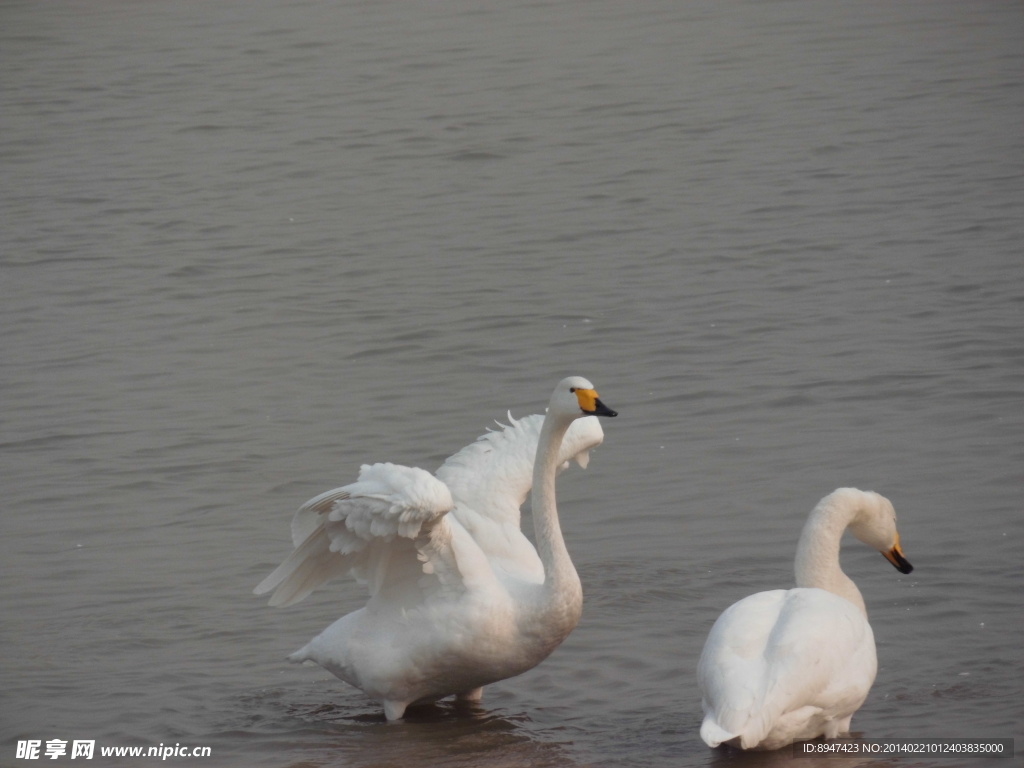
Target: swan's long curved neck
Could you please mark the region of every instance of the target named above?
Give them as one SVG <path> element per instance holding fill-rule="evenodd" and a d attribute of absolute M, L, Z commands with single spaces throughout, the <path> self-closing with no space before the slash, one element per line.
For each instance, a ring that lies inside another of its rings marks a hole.
<path fill-rule="evenodd" d="M 560 447 L 572 420 L 557 419 L 549 413 L 544 422 L 539 439 L 533 474 L 532 506 L 537 549 L 545 571 L 544 596 L 547 610 L 565 614 L 565 619 L 575 626 L 582 610 L 582 590 L 579 578 L 566 549 L 559 522 L 556 504 L 556 480 Z"/>
<path fill-rule="evenodd" d="M 798 587 L 814 587 L 824 589 L 848 600 L 858 607 L 866 617 L 866 606 L 859 590 L 853 581 L 842 571 L 839 561 L 840 544 L 843 533 L 860 511 L 863 500 L 857 493 L 837 493 L 825 497 L 811 513 L 804 527 L 799 540 L 795 563 L 795 574 Z"/>

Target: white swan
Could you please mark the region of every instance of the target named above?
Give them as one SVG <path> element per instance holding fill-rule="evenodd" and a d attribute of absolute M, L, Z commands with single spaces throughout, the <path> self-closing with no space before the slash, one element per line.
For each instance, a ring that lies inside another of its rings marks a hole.
<path fill-rule="evenodd" d="M 508 413 L 509 425 L 501 425 L 501 431 L 491 430 L 447 459 L 435 474 L 448 487 L 455 505 L 450 512 L 473 537 L 495 567 L 517 576 L 538 582 L 543 582 L 544 570 L 534 546 L 522 532 L 520 525 L 520 509 L 532 487 L 534 460 L 545 415 L 535 414 L 516 420 Z M 563 438 L 559 454 L 559 473 L 575 460 L 583 469 L 589 464 L 589 451 L 603 443 L 604 434 L 598 417 L 592 416 L 574 420 Z M 297 547 L 324 524 L 334 502 L 348 493 L 348 486 L 326 492 L 305 503 L 295 514 L 292 524 L 293 543 Z M 322 580 L 311 579 L 300 592 L 292 594 L 280 589 L 272 596 L 271 605 L 286 606 L 300 601 L 334 575 L 325 573 Z"/>
<path fill-rule="evenodd" d="M 435 477 L 420 469 L 387 464 L 363 465 L 357 482 L 319 495 L 302 506 L 292 524 L 295 551 L 255 589 L 257 595 L 276 589 L 271 605 L 296 603 L 333 576 L 350 571 L 368 583 L 371 596 L 366 606 L 338 620 L 289 658 L 294 662 L 312 660 L 382 703 L 388 720 L 399 719 L 410 704 L 435 700 L 453 694 L 468 700 L 479 700 L 484 685 L 528 671 L 549 655 L 578 623 L 582 607 L 582 589 L 562 539 L 555 502 L 555 476 L 571 457 L 585 467 L 589 449 L 600 442 L 603 434 L 590 416 L 617 414 L 602 404 L 589 381 L 573 376 L 559 383 L 550 400 L 546 417 L 531 417 L 483 438 L 448 459 Z M 537 551 L 519 531 L 519 507 L 531 486 Z"/>
<path fill-rule="evenodd" d="M 799 539 L 795 564 L 797 588 L 756 593 L 734 604 L 719 617 L 708 636 L 697 668 L 705 716 L 699 734 L 711 748 L 724 742 L 746 749 L 775 749 L 823 734 L 830 739 L 848 731 L 852 714 L 861 706 L 873 682 L 877 668 L 875 644 L 863 599 L 855 584 L 842 572 L 839 563 L 840 538 L 847 528 L 861 541 L 879 550 L 904 575 L 914 570 L 901 551 L 893 506 L 884 496 L 851 488 L 840 488 L 823 498 L 812 511 Z"/>

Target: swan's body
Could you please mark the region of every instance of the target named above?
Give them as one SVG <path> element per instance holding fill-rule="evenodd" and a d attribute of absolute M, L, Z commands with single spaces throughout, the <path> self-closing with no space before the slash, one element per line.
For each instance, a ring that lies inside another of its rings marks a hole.
<path fill-rule="evenodd" d="M 795 565 L 797 588 L 756 593 L 732 605 L 719 617 L 708 636 L 697 670 L 705 716 L 699 734 L 711 748 L 724 742 L 746 749 L 777 749 L 798 740 L 811 739 L 821 735 L 831 738 L 849 731 L 850 719 L 866 698 L 875 677 L 877 665 L 874 639 L 860 592 L 839 566 L 840 536 L 849 527 L 856 537 L 879 550 L 904 574 L 913 570 L 901 553 L 892 504 L 879 494 L 844 487 L 823 498 L 811 513 L 801 535 Z"/>
<path fill-rule="evenodd" d="M 588 381 L 574 376 L 558 384 L 545 417 L 529 417 L 484 437 L 447 460 L 435 477 L 423 470 L 387 464 L 364 466 L 356 483 L 322 494 L 304 504 L 291 526 L 296 549 L 256 590 L 258 595 L 276 588 L 271 605 L 296 603 L 333 576 L 350 571 L 368 583 L 371 596 L 366 606 L 339 619 L 289 658 L 297 662 L 312 660 L 382 703 L 388 720 L 400 718 L 408 705 L 453 695 L 478 700 L 484 685 L 522 673 L 544 660 L 578 624 L 582 606 L 581 585 L 562 541 L 555 504 L 555 475 L 573 457 L 585 467 L 590 449 L 601 442 L 603 434 L 593 415 L 616 415 L 601 404 Z M 537 550 L 519 529 L 519 508 L 532 486 Z"/>

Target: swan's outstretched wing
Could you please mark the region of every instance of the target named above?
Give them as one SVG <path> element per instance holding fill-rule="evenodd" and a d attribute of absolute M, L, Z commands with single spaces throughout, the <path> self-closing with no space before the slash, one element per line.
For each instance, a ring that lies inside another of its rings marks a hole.
<path fill-rule="evenodd" d="M 509 425 L 498 424 L 501 429 L 488 432 L 447 459 L 435 474 L 448 486 L 454 499 L 485 518 L 519 527 L 520 509 L 531 489 L 534 463 L 544 416 L 538 413 L 517 420 L 508 413 Z M 560 452 L 560 460 L 566 469 L 570 460 L 576 460 L 584 468 L 589 460 L 589 451 L 603 442 L 604 432 L 597 417 L 584 417 L 573 422 L 564 438 Z"/>
<path fill-rule="evenodd" d="M 451 515 L 468 533 L 485 554 L 495 572 L 529 583 L 542 583 L 545 577 L 543 566 L 532 543 L 523 534 L 520 527 L 520 508 L 531 490 L 534 462 L 545 416 L 533 415 L 517 420 L 508 414 L 509 424 L 487 433 L 449 458 L 437 471 L 437 475 L 451 490 L 456 505 Z M 585 468 L 589 459 L 589 451 L 603 441 L 603 430 L 596 416 L 574 420 L 563 440 L 559 456 L 564 470 L 573 459 Z"/>
<path fill-rule="evenodd" d="M 371 594 L 375 594 L 395 575 L 428 574 L 426 588 L 456 586 L 461 578 L 456 555 L 451 543 L 453 530 L 445 517 L 454 505 L 448 487 L 424 470 L 386 463 L 362 466 L 357 482 L 319 495 L 302 506 L 293 520 L 292 532 L 296 550 L 253 591 L 260 595 L 275 589 L 270 605 L 283 606 L 298 602 L 333 577 L 348 572 L 369 583 Z"/>
<path fill-rule="evenodd" d="M 320 494 L 299 507 L 291 524 L 294 552 L 254 590 L 257 595 L 276 590 L 269 604 L 282 607 L 299 601 L 332 578 L 349 572 L 367 584 L 374 595 L 390 580 L 410 582 L 424 572 L 429 578 L 420 580 L 422 589 L 453 588 L 489 577 L 490 565 L 527 580 L 543 581 L 543 569 L 533 547 L 520 531 L 520 508 L 532 486 L 532 472 L 544 415 L 532 415 L 516 421 L 509 413 L 509 425 L 487 433 L 449 458 L 434 477 L 422 470 L 390 464 L 363 465 L 358 482 Z M 571 459 L 586 467 L 591 449 L 603 442 L 603 429 L 595 416 L 575 420 L 563 440 L 560 457 L 566 468 Z M 474 542 L 492 562 L 488 564 L 474 552 Z"/>
<path fill-rule="evenodd" d="M 719 617 L 710 633 L 698 665 L 698 676 L 705 714 L 700 736 L 712 747 L 738 736 L 744 749 L 758 745 L 785 715 L 807 707 L 808 716 L 814 712 L 855 711 L 867 692 L 875 676 L 874 643 L 869 624 L 851 602 L 820 589 L 795 589 L 764 592 L 749 596 L 730 607 Z"/>

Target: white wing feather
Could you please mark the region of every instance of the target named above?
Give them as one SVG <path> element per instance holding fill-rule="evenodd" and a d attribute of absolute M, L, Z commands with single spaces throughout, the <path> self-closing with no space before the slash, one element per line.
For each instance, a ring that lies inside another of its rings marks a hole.
<path fill-rule="evenodd" d="M 322 524 L 324 516 L 331 511 L 335 502 L 349 497 L 349 487 L 345 486 L 325 492 L 311 499 L 302 505 L 296 513 L 291 524 L 291 532 L 294 546 L 297 547 Z"/>
<path fill-rule="evenodd" d="M 536 550 L 521 531 L 520 508 L 532 488 L 533 468 L 544 417 L 538 414 L 516 420 L 508 413 L 509 425 L 499 425 L 500 430 L 490 431 L 446 460 L 435 474 L 450 488 L 456 504 L 451 516 L 461 524 L 485 554 L 495 572 L 529 583 L 543 583 L 544 569 Z M 574 420 L 563 439 L 558 457 L 563 471 L 573 459 L 585 468 L 589 458 L 589 451 L 603 442 L 603 430 L 596 416 Z"/>
<path fill-rule="evenodd" d="M 448 488 L 425 470 L 386 463 L 362 466 L 357 482 L 322 494 L 304 504 L 296 514 L 292 529 L 296 550 L 253 591 L 260 595 L 275 589 L 270 605 L 285 606 L 299 601 L 335 576 L 348 572 L 368 582 L 372 595 L 386 582 L 389 570 L 400 571 L 412 561 L 424 561 L 420 569 L 429 574 L 444 574 L 450 584 L 458 565 L 443 549 L 451 534 L 444 522 L 446 514 L 454 505 Z"/>
<path fill-rule="evenodd" d="M 520 521 L 520 509 L 531 489 L 534 461 L 545 415 L 535 414 L 516 420 L 508 413 L 509 425 L 497 424 L 502 429 L 488 432 L 447 459 L 437 471 L 436 476 L 447 485 L 456 501 L 485 518 L 518 526 Z M 563 439 L 559 457 L 564 469 L 572 459 L 585 468 L 589 459 L 589 451 L 603 442 L 603 430 L 597 417 L 585 417 L 574 421 Z"/>
<path fill-rule="evenodd" d="M 433 477 L 424 470 L 389 464 L 363 465 L 357 482 L 322 493 L 303 504 L 292 519 L 291 532 L 295 551 L 253 591 L 260 595 L 275 590 L 269 604 L 283 607 L 300 601 L 329 580 L 346 572 L 367 583 L 372 596 L 391 579 L 410 578 L 412 557 L 427 578 L 420 578 L 420 586 L 426 591 L 457 588 L 470 572 L 484 579 L 491 575 L 490 564 L 518 578 L 543 582 L 543 568 L 535 551 L 520 529 L 520 508 L 532 488 L 533 466 L 544 416 L 539 414 L 516 420 L 508 413 L 509 424 L 485 434 L 446 460 Z M 603 442 L 603 430 L 596 416 L 574 420 L 563 440 L 560 457 L 564 470 L 572 459 L 586 467 L 590 450 Z M 470 538 L 493 563 L 477 562 Z"/>

